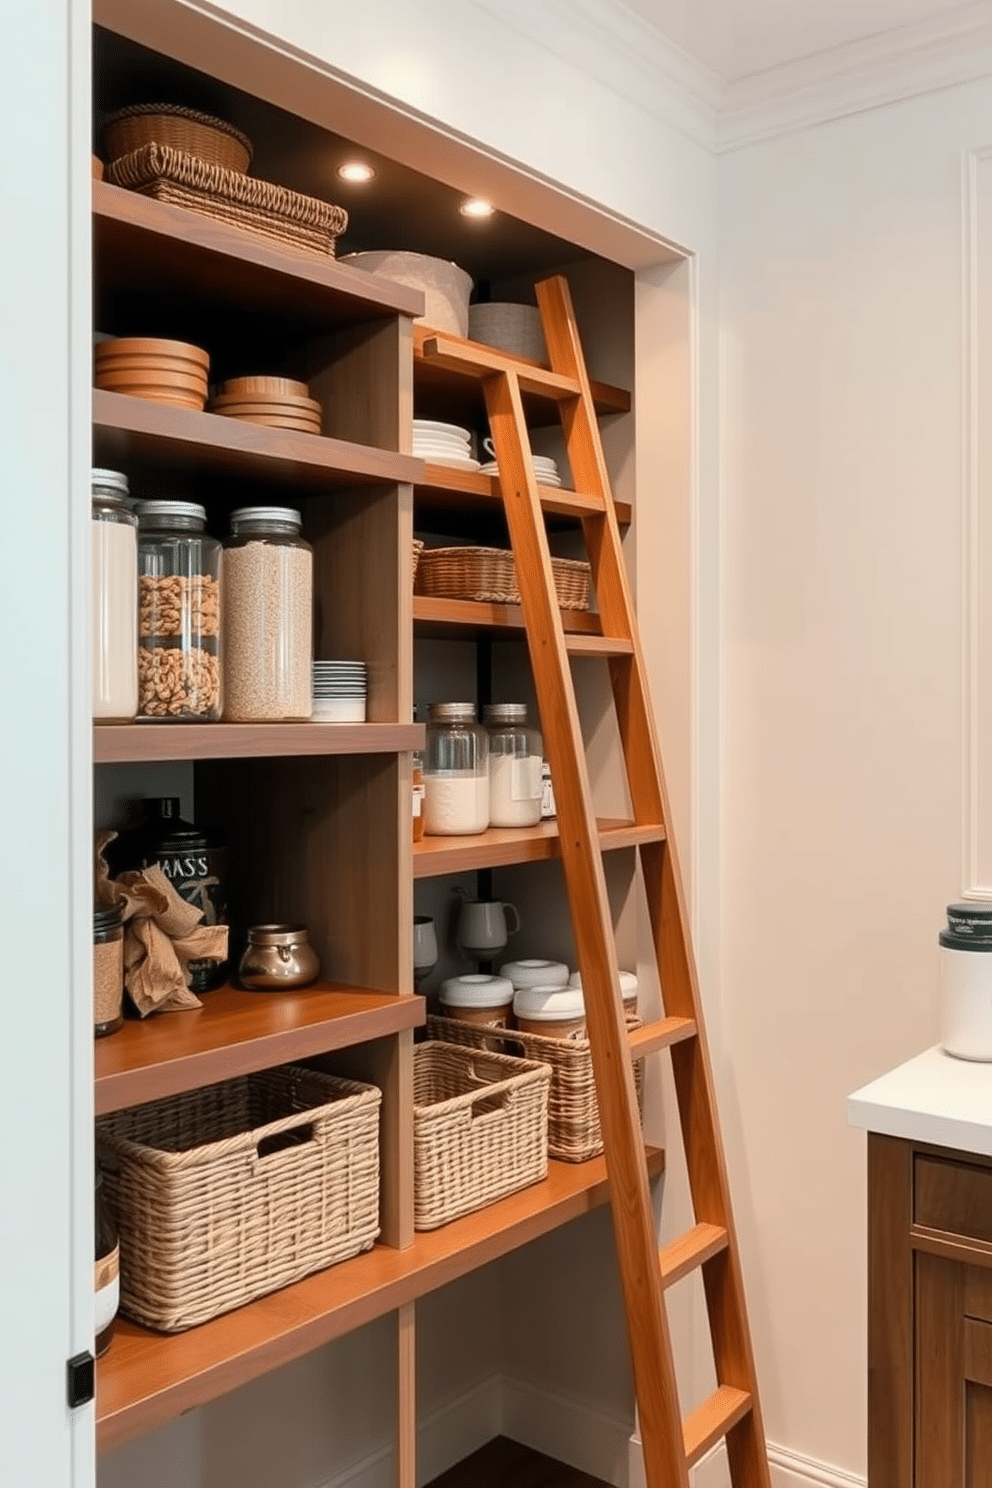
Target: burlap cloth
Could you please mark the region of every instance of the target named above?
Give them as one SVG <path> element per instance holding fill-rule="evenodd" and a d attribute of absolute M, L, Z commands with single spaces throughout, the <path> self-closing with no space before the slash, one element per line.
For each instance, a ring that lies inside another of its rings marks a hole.
<path fill-rule="evenodd" d="M 202 1007 L 200 1000 L 188 989 L 188 962 L 207 958 L 225 961 L 228 951 L 228 926 L 201 924 L 204 912 L 180 897 L 158 865 L 122 873 L 112 880 L 102 851 L 118 834 L 105 830 L 96 834 L 95 904 L 106 907 L 122 904 L 124 913 L 124 977 L 126 990 L 142 1018 L 151 1012 Z"/>

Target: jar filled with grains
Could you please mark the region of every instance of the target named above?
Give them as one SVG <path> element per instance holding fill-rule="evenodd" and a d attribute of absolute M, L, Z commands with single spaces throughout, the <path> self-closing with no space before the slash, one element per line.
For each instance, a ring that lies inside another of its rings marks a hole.
<path fill-rule="evenodd" d="M 206 511 L 198 504 L 174 500 L 151 500 L 138 502 L 139 636 L 139 718 L 179 722 L 210 721 L 220 717 L 222 704 L 220 637 L 221 613 L 221 544 L 205 532 Z"/>
<path fill-rule="evenodd" d="M 114 1033 L 123 1025 L 124 968 L 123 947 L 124 934 L 122 910 L 120 906 L 94 908 L 93 917 L 94 1033 L 96 1038 Z"/>
<path fill-rule="evenodd" d="M 302 519 L 299 511 L 278 507 L 246 507 L 231 513 L 231 537 L 225 542 L 224 593 L 225 720 L 232 721 L 309 720 L 312 710 L 313 555 L 310 546 L 301 536 Z"/>
<path fill-rule="evenodd" d="M 92 582 L 92 712 L 97 723 L 129 722 L 135 718 L 138 702 L 137 661 L 137 518 L 128 499 L 128 477 L 121 472 L 93 468 L 91 520 Z"/>

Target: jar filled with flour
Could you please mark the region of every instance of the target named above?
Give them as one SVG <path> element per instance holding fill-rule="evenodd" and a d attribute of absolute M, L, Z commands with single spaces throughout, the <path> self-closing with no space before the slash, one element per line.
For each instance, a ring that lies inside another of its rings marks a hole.
<path fill-rule="evenodd" d="M 91 565 L 92 571 L 92 712 L 96 723 L 131 722 L 138 708 L 138 606 L 137 517 L 130 502 L 128 479 L 123 473 L 104 469 L 92 469 Z"/>
<path fill-rule="evenodd" d="M 486 704 L 483 717 L 488 731 L 490 825 L 505 827 L 526 827 L 536 825 L 541 820 L 543 744 L 540 732 L 528 726 L 526 705 L 521 703 Z"/>
<path fill-rule="evenodd" d="M 489 824 L 488 738 L 485 730 L 477 723 L 474 703 L 432 703 L 428 707 L 424 769 L 424 830 L 427 835 L 466 835 L 484 832 Z"/>

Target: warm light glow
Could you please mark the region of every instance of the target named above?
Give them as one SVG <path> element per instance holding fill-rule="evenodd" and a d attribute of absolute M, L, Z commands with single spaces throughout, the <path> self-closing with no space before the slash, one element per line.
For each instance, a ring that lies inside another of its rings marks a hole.
<path fill-rule="evenodd" d="M 354 183 L 365 183 L 373 179 L 377 173 L 369 164 L 359 161 L 352 161 L 345 163 L 338 167 L 337 174 L 343 180 Z"/>
<path fill-rule="evenodd" d="M 493 215 L 494 209 L 490 203 L 484 200 L 475 198 L 463 201 L 459 209 L 462 215 L 474 218 L 486 218 Z"/>

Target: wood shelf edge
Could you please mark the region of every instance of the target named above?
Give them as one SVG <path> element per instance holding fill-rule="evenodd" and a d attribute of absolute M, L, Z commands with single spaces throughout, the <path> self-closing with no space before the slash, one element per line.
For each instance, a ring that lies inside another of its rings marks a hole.
<path fill-rule="evenodd" d="M 609 1185 L 602 1157 L 585 1164 L 549 1163 L 549 1178 L 440 1229 L 418 1235 L 410 1249 L 399 1251 L 379 1246 L 181 1335 L 159 1335 L 124 1320 L 97 1372 L 97 1451 L 112 1449 L 433 1290 L 606 1203 Z M 653 1178 L 664 1170 L 664 1150 L 646 1149 L 648 1172 Z"/>
<path fill-rule="evenodd" d="M 142 1022 L 128 1020 L 118 1033 L 96 1042 L 94 1049 L 95 1082 L 94 1093 L 95 1115 L 101 1115 L 249 1073 L 382 1038 L 425 1023 L 426 1002 L 416 994 L 393 994 L 330 983 L 292 993 L 251 992 L 228 986 L 204 995 L 202 1009 L 158 1015 Z"/>
<path fill-rule="evenodd" d="M 426 836 L 413 846 L 413 872 L 416 879 L 472 870 L 556 858 L 560 851 L 557 820 L 548 820 L 532 828 L 491 828 L 485 833 L 468 836 Z M 663 840 L 666 833 L 661 825 L 644 825 L 616 819 L 599 819 L 600 848 L 607 852 Z"/>
<path fill-rule="evenodd" d="M 421 292 L 339 262 L 335 257 L 313 254 L 281 244 L 235 225 L 227 224 L 175 204 L 161 202 L 105 181 L 92 181 L 92 207 L 94 220 L 194 246 L 199 250 L 251 264 L 259 270 L 291 278 L 355 301 L 356 308 L 374 315 L 402 314 L 413 317 L 423 314 L 424 296 Z"/>
<path fill-rule="evenodd" d="M 597 414 L 629 413 L 632 406 L 632 398 L 629 390 L 590 378 L 590 388 Z M 457 344 L 469 351 L 476 347 L 481 354 L 492 354 L 494 348 L 450 335 L 425 325 L 414 323 L 414 359 L 422 363 L 427 361 L 423 353 L 426 341 L 440 337 L 446 342 Z M 535 359 L 519 356 L 514 358 L 524 373 L 530 367 L 546 371 L 550 370 Z"/>
<path fill-rule="evenodd" d="M 93 761 L 98 764 L 144 761 L 274 757 L 281 756 L 395 753 L 423 748 L 425 733 L 423 724 L 377 723 L 352 724 L 292 722 L 264 724 L 164 724 L 148 723 L 93 725 Z"/>

